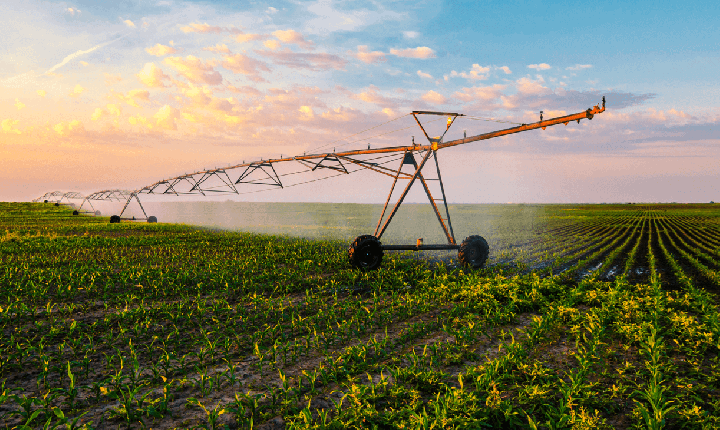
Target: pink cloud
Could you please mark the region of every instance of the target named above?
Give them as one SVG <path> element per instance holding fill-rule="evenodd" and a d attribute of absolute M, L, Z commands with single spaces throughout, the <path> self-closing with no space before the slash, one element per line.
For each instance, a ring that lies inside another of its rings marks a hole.
<path fill-rule="evenodd" d="M 552 92 L 549 88 L 542 86 L 539 80 L 535 81 L 526 77 L 523 77 L 516 81 L 516 87 L 518 92 L 522 93 L 526 95 L 536 95 L 547 94 Z"/>
<path fill-rule="evenodd" d="M 432 90 L 430 90 L 421 97 L 424 101 L 435 104 L 445 104 L 446 102 L 446 98 L 440 94 Z"/>
<path fill-rule="evenodd" d="M 148 87 L 153 88 L 162 88 L 167 86 L 163 82 L 171 78 L 167 75 L 159 68 L 153 63 L 146 63 L 142 70 L 137 74 L 135 75 L 140 81 L 142 83 Z"/>
<path fill-rule="evenodd" d="M 260 91 L 253 87 L 248 86 L 236 87 L 228 83 L 227 90 L 240 94 L 254 96 L 259 96 L 263 94 Z"/>
<path fill-rule="evenodd" d="M 168 55 L 176 53 L 177 51 L 175 48 L 168 46 L 157 43 L 154 47 L 146 48 L 146 52 L 147 52 L 151 55 L 157 56 L 159 57 Z"/>
<path fill-rule="evenodd" d="M 346 122 L 354 120 L 360 115 L 360 111 L 351 108 L 341 107 L 334 109 L 322 113 L 321 117 L 328 120 L 339 122 Z"/>
<path fill-rule="evenodd" d="M 313 45 L 313 42 L 305 39 L 301 34 L 296 31 L 292 30 L 279 30 L 272 33 L 277 39 L 285 43 L 296 44 L 307 48 Z"/>
<path fill-rule="evenodd" d="M 387 60 L 384 53 L 380 51 L 374 51 L 370 52 L 367 45 L 357 45 L 357 52 L 347 51 L 347 54 L 364 62 L 369 64 L 372 63 L 383 62 Z"/>
<path fill-rule="evenodd" d="M 112 95 L 119 100 L 120 100 L 131 106 L 136 107 L 140 107 L 139 102 L 149 102 L 149 91 L 141 89 L 135 89 L 129 91 L 127 95 L 122 93 L 118 93 L 112 92 Z"/>
<path fill-rule="evenodd" d="M 196 83 L 212 85 L 217 85 L 222 83 L 222 75 L 215 70 L 211 62 L 204 62 L 200 59 L 191 55 L 189 55 L 183 59 L 182 57 L 168 57 L 163 60 L 164 63 L 172 67 L 191 82 Z"/>
<path fill-rule="evenodd" d="M 450 74 L 443 77 L 447 81 L 451 77 L 459 77 L 464 78 L 470 80 L 484 80 L 488 78 L 488 74 L 490 71 L 490 66 L 481 66 L 478 64 L 473 64 L 471 69 L 467 72 L 459 72 L 452 70 Z"/>
<path fill-rule="evenodd" d="M 213 52 L 225 54 L 231 54 L 230 50 L 226 44 L 216 44 L 213 48 L 213 46 L 208 47 L 204 47 L 203 50 Z"/>
<path fill-rule="evenodd" d="M 256 50 L 257 53 L 268 58 L 275 63 L 292 68 L 301 69 L 307 69 L 316 71 L 334 69 L 343 70 L 347 62 L 343 59 L 335 55 L 326 53 L 297 53 L 285 48 L 285 50 L 276 52 L 264 50 Z"/>
<path fill-rule="evenodd" d="M 463 88 L 462 92 L 456 91 L 452 96 L 464 102 L 470 102 L 478 100 L 491 101 L 499 98 L 503 95 L 502 92 L 506 87 L 506 85 L 496 84 L 491 86 Z"/>
<path fill-rule="evenodd" d="M 422 78 L 431 79 L 433 78 L 432 75 L 429 74 L 421 71 L 422 70 L 418 70 L 417 73 L 418 76 Z"/>
<path fill-rule="evenodd" d="M 181 116 L 179 110 L 168 105 L 165 105 L 157 111 L 154 115 L 155 120 L 157 128 L 169 130 L 177 130 L 176 119 Z"/>
<path fill-rule="evenodd" d="M 531 64 L 526 67 L 533 69 L 540 71 L 543 70 L 547 70 L 551 68 L 551 66 L 545 63 L 541 63 L 539 64 Z"/>
<path fill-rule="evenodd" d="M 242 33 L 244 34 L 239 34 L 235 36 L 234 35 L 234 40 L 239 43 L 245 43 L 250 41 L 263 39 L 263 36 L 258 34 L 246 34 Z"/>
<path fill-rule="evenodd" d="M 213 33 L 217 34 L 221 33 L 226 30 L 221 27 L 208 25 L 207 23 L 203 24 L 197 23 L 192 23 L 187 26 L 181 27 L 181 30 L 186 33 L 192 33 L 190 32 L 201 33 Z"/>
<path fill-rule="evenodd" d="M 390 49 L 391 54 L 399 57 L 423 59 L 432 58 L 436 56 L 434 51 L 428 47 L 416 47 L 418 48 L 395 49 Z"/>
<path fill-rule="evenodd" d="M 372 84 L 366 91 L 356 94 L 352 94 L 350 97 L 354 99 L 364 101 L 370 103 L 388 106 L 396 107 L 397 105 L 396 101 L 378 94 L 378 88 Z"/>
<path fill-rule="evenodd" d="M 265 63 L 262 62 L 249 57 L 243 54 L 236 54 L 231 56 L 223 56 L 222 67 L 223 67 L 237 74 L 242 74 L 248 76 L 248 78 L 255 82 L 261 82 L 265 80 L 260 75 L 260 71 L 269 72 L 270 70 Z"/>

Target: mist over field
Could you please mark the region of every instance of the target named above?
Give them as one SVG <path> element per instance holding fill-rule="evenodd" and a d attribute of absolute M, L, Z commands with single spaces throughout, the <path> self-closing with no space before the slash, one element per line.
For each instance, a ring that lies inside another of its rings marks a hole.
<path fill-rule="evenodd" d="M 257 203 L 226 201 L 221 202 L 164 202 L 143 204 L 148 215 L 155 215 L 162 223 L 178 223 L 223 229 L 318 239 L 340 240 L 350 242 L 357 236 L 374 233 L 383 205 L 376 204 L 322 203 Z M 546 205 L 512 204 L 449 204 L 450 217 L 456 241 L 460 243 L 466 236 L 481 235 L 487 239 L 491 247 L 491 260 L 507 250 L 522 247 L 523 243 L 533 239 L 547 228 L 548 217 Z M 447 243 L 442 231 L 430 204 L 402 204 L 382 237 L 382 242 L 388 244 L 413 244 L 419 238 L 423 238 L 425 244 Z M 131 204 L 129 216 L 142 216 L 138 206 Z M 445 216 L 444 208 L 440 205 L 441 215 Z M 387 213 L 393 209 L 389 205 Z"/>

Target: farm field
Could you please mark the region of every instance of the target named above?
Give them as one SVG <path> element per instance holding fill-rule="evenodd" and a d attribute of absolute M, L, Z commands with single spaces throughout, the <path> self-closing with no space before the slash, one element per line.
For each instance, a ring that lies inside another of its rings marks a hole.
<path fill-rule="evenodd" d="M 720 205 L 548 205 L 535 227 L 502 246 L 491 245 L 491 265 L 478 271 L 386 253 L 381 270 L 365 273 L 349 269 L 346 243 L 213 230 L 181 225 L 136 223 L 109 224 L 107 217 L 71 216 L 72 209 L 46 204 L 0 202 L 0 428 L 154 428 L 436 429 L 451 428 L 595 429 L 669 428 L 720 429 L 720 316 L 717 309 L 720 286 Z M 512 239 L 512 232 L 503 232 L 495 242 Z"/>

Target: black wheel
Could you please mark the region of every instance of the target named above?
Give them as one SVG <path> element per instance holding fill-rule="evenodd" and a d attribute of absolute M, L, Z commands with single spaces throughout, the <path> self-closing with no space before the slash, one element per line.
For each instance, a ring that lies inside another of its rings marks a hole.
<path fill-rule="evenodd" d="M 48 200 L 44 200 L 44 203 L 48 203 Z"/>
<path fill-rule="evenodd" d="M 150 223 L 157 223 L 157 218 L 154 216 L 149 216 L 147 222 Z"/>
<path fill-rule="evenodd" d="M 461 245 L 458 254 L 458 258 L 461 263 L 474 269 L 478 269 L 483 267 L 489 255 L 489 246 L 486 240 L 482 237 L 478 235 L 473 235 L 466 238 Z"/>
<path fill-rule="evenodd" d="M 55 203 L 54 206 L 59 206 L 59 203 Z"/>
<path fill-rule="evenodd" d="M 96 215 L 94 216 L 100 216 L 101 214 L 102 213 L 98 210 L 96 210 L 94 214 Z"/>
<path fill-rule="evenodd" d="M 73 215 L 79 215 L 79 212 L 76 210 L 74 210 L 73 213 Z"/>
<path fill-rule="evenodd" d="M 380 241 L 374 236 L 370 235 L 363 235 L 356 238 L 351 245 L 349 251 L 349 259 L 351 266 L 365 271 L 378 269 L 382 263 L 383 251 Z"/>
<path fill-rule="evenodd" d="M 117 215 L 112 215 L 110 218 L 110 223 L 119 223 L 120 221 L 120 217 Z"/>

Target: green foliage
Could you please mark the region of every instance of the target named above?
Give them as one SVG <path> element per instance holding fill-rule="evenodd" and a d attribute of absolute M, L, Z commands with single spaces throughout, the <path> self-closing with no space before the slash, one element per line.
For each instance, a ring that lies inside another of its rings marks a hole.
<path fill-rule="evenodd" d="M 0 422 L 9 428 L 94 428 L 120 427 L 255 428 L 272 420 L 296 429 L 633 428 L 716 428 L 720 423 L 720 404 L 715 390 L 719 381 L 720 319 L 717 306 L 720 234 L 717 209 L 703 206 L 558 205 L 545 207 L 538 221 L 539 238 L 521 240 L 515 251 L 501 250 L 494 266 L 477 272 L 388 253 L 386 265 L 376 272 L 353 272 L 345 260 L 345 243 L 205 230 L 182 225 L 107 223 L 107 218 L 70 216 L 67 208 L 38 204 L 0 203 Z"/>

